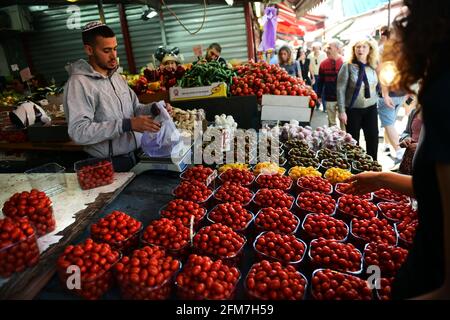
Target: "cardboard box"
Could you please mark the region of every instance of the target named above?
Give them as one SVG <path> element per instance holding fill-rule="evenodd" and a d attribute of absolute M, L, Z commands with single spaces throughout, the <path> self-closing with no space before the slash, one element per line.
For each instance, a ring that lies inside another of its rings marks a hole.
<path fill-rule="evenodd" d="M 297 120 L 300 122 L 309 122 L 311 117 L 311 110 L 312 110 L 309 106 L 310 97 L 298 96 L 289 96 L 267 95 L 263 95 L 262 100 L 262 106 L 261 121 L 289 121 L 293 119 Z"/>
<path fill-rule="evenodd" d="M 217 82 L 212 84 L 208 86 L 189 88 L 173 87 L 169 89 L 170 97 L 170 101 L 180 101 L 211 98 L 227 97 L 227 86 L 225 83 L 221 83 Z"/>

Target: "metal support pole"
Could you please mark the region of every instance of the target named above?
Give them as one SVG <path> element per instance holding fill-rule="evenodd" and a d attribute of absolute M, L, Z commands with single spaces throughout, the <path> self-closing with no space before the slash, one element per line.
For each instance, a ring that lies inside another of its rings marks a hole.
<path fill-rule="evenodd" d="M 104 12 L 103 4 L 103 0 L 97 0 L 98 9 L 100 18 L 100 21 L 105 24 L 106 22 Z"/>
<path fill-rule="evenodd" d="M 390 30 L 391 24 L 391 0 L 389 0 L 388 7 L 388 27 Z"/>

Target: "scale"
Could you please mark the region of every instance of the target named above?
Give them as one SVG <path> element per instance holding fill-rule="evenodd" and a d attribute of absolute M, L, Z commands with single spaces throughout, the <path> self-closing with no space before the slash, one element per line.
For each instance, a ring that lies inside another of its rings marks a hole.
<path fill-rule="evenodd" d="M 155 170 L 169 171 L 176 172 L 181 172 L 185 170 L 187 166 L 191 163 L 192 150 L 194 143 L 190 145 L 184 145 L 182 142 L 180 145 L 180 150 L 177 154 L 178 156 L 163 158 L 158 158 L 150 157 L 143 152 L 138 155 L 140 162 L 130 170 L 138 175 L 146 171 Z"/>

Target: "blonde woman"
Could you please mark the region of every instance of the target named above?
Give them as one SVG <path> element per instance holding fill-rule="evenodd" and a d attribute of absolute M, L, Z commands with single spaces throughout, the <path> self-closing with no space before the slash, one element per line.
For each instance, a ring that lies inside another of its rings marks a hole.
<path fill-rule="evenodd" d="M 338 75 L 337 86 L 337 102 L 340 122 L 346 125 L 347 130 L 359 143 L 360 134 L 360 130 L 363 129 L 366 142 L 367 153 L 376 160 L 378 147 L 378 121 L 377 104 L 378 98 L 377 89 L 378 79 L 376 70 L 378 58 L 378 52 L 377 43 L 371 39 L 367 38 L 355 42 L 351 49 L 351 55 L 349 61 L 343 64 Z"/>

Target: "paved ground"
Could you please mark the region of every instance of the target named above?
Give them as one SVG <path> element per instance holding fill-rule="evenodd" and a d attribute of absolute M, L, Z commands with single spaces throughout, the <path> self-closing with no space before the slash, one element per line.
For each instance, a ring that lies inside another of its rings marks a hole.
<path fill-rule="evenodd" d="M 383 137 L 384 131 L 379 122 L 379 137 L 380 135 L 379 144 L 378 159 L 379 163 L 383 166 L 383 171 L 389 171 L 394 165 L 393 158 L 389 157 L 389 153 L 384 153 L 384 139 Z M 328 125 L 327 114 L 320 110 L 321 111 L 315 110 L 311 123 L 312 128 L 316 128 L 322 126 Z M 405 108 L 400 108 L 396 124 L 397 131 L 400 134 L 405 130 L 408 118 L 405 114 Z M 361 146 L 365 148 L 365 144 L 364 135 L 361 131 L 361 140 L 360 142 Z"/>

